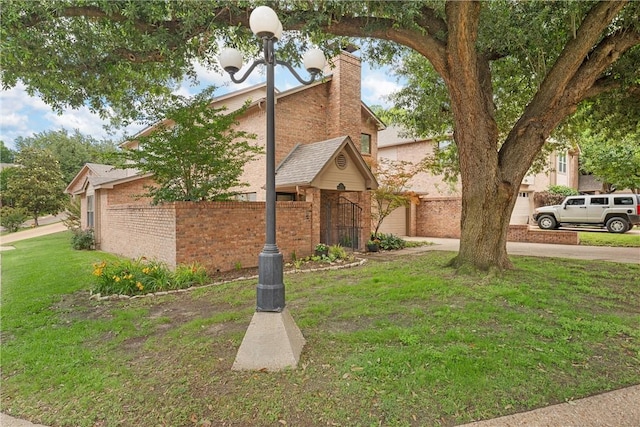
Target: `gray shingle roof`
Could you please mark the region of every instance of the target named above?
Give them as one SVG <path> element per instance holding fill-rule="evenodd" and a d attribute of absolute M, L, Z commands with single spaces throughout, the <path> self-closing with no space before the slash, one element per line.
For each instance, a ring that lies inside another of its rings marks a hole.
<path fill-rule="evenodd" d="M 138 175 L 140 171 L 136 169 L 132 168 L 124 169 L 116 169 L 114 166 L 110 165 L 91 163 L 87 163 L 86 166 L 95 174 L 94 177 L 103 179 L 103 182 L 111 181 Z"/>
<path fill-rule="evenodd" d="M 343 145 L 348 137 L 344 136 L 335 138 L 310 144 L 301 144 L 297 145 L 276 169 L 276 186 L 305 185 L 309 185 L 316 178 L 323 168 Z"/>

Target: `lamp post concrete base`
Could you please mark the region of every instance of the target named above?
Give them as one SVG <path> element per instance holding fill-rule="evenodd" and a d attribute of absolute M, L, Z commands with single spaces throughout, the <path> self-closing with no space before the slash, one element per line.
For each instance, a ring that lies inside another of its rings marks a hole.
<path fill-rule="evenodd" d="M 284 369 L 297 367 L 302 349 L 306 341 L 286 307 L 282 312 L 255 312 L 236 356 L 232 369 L 236 371 L 245 370 L 254 370 L 279 371 Z"/>

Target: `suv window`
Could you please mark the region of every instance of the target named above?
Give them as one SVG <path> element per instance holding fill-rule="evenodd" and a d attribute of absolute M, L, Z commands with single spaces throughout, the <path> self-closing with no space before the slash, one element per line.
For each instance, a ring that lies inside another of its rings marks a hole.
<path fill-rule="evenodd" d="M 633 197 L 614 197 L 614 205 L 634 205 L 634 202 Z"/>
<path fill-rule="evenodd" d="M 569 206 L 575 206 L 584 205 L 585 203 L 585 199 L 583 198 L 578 198 L 574 199 L 571 199 L 567 200 L 566 205 Z"/>
<path fill-rule="evenodd" d="M 592 205 L 608 205 L 608 197 L 592 197 L 590 203 Z"/>

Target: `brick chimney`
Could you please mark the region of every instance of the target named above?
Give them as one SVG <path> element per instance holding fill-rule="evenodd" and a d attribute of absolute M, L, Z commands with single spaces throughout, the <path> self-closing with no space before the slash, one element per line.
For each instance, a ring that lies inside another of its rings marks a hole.
<path fill-rule="evenodd" d="M 327 111 L 327 138 L 332 138 L 344 135 L 349 135 L 357 147 L 360 143 L 361 123 L 361 62 L 360 58 L 352 54 L 355 49 L 351 47 L 344 50 L 336 57 L 330 60 L 324 71 L 324 75 L 332 75 L 332 79 L 329 83 L 329 103 Z"/>

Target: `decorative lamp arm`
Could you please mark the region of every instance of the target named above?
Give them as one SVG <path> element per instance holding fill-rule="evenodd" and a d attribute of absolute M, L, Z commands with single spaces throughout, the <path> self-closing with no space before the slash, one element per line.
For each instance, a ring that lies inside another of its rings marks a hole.
<path fill-rule="evenodd" d="M 299 75 L 295 70 L 288 62 L 279 60 L 275 60 L 278 65 L 282 65 L 286 67 L 296 78 L 299 82 L 303 84 L 308 85 L 314 82 L 316 78 L 320 73 L 316 71 L 314 71 L 310 72 L 311 76 L 310 79 L 306 80 Z"/>

